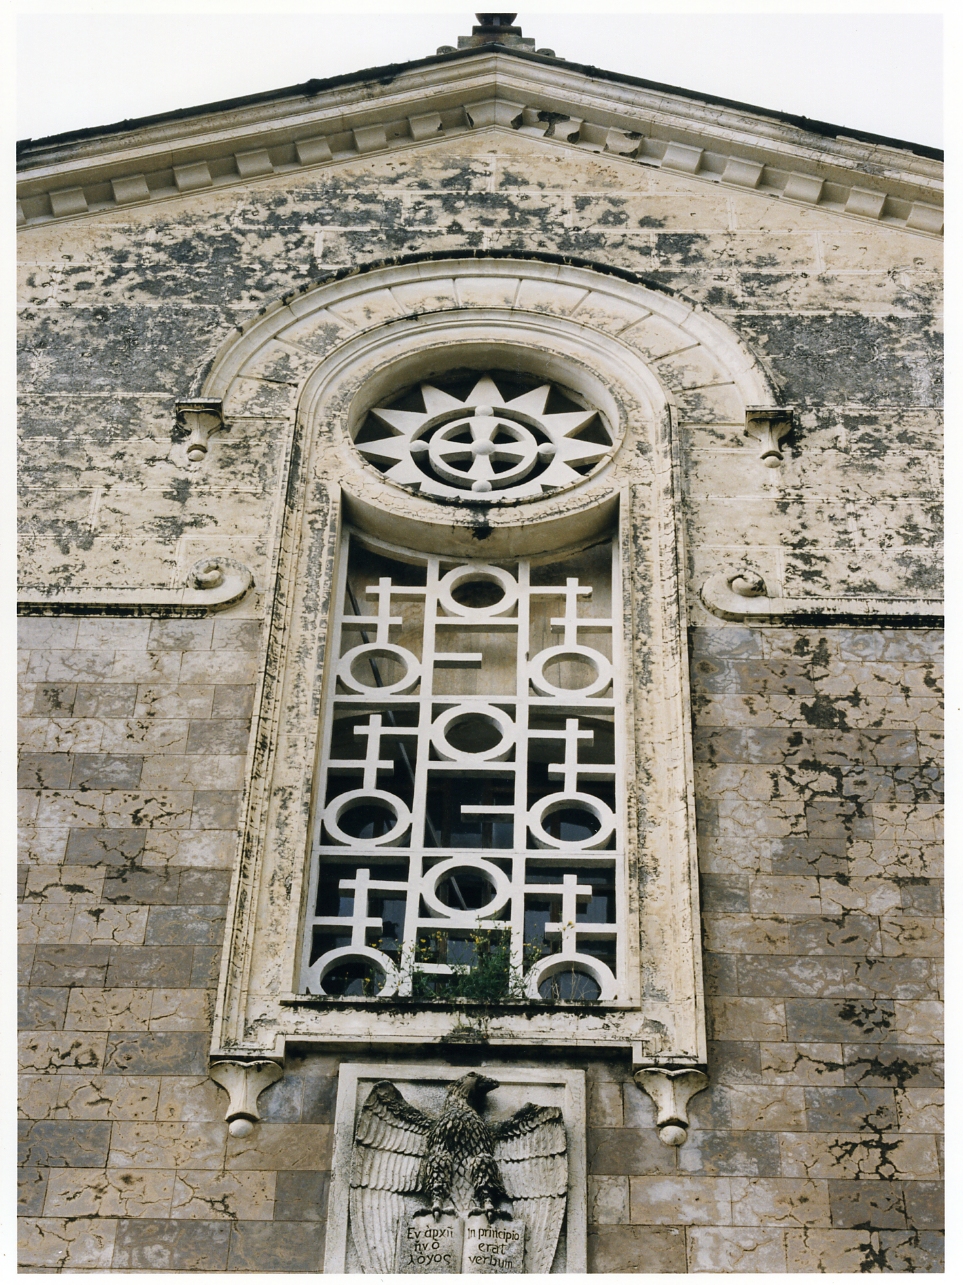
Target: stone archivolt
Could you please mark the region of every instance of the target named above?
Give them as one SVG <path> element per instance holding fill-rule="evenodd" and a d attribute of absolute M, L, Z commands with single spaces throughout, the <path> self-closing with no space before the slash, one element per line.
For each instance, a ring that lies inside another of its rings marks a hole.
<path fill-rule="evenodd" d="M 196 395 L 221 399 L 233 437 L 256 430 L 258 415 L 286 416 L 292 435 L 288 504 L 261 725 L 278 729 L 258 747 L 215 1041 L 216 1056 L 279 1057 L 286 1041 L 432 1043 L 476 1022 L 470 1001 L 421 996 L 416 977 L 443 982 L 464 967 L 479 934 L 504 933 L 521 987 L 488 998 L 484 1037 L 492 1044 L 558 1045 L 569 1040 L 631 1047 L 637 1065 L 697 1066 L 705 1061 L 699 958 L 694 946 L 695 885 L 682 589 L 678 576 L 681 525 L 672 427 L 679 405 L 716 403 L 730 420 L 777 399 L 752 354 L 710 314 L 637 283 L 574 266 L 509 258 L 428 260 L 387 266 L 308 290 L 268 309 L 225 346 Z M 474 456 L 460 460 L 468 484 L 426 495 L 428 478 L 406 447 L 431 425 L 444 434 L 450 417 L 459 430 L 441 441 L 494 441 L 492 421 L 520 425 L 581 461 L 550 489 L 526 453 L 518 482 L 532 489 L 500 504 L 471 488 Z M 444 780 L 486 783 L 493 794 L 455 800 L 464 824 L 476 825 L 481 842 L 451 843 L 429 799 Z M 396 442 L 412 483 L 396 484 L 363 456 Z M 313 829 L 293 801 L 306 795 L 305 762 L 318 762 Z M 524 957 L 532 915 L 546 938 L 545 957 Z M 590 549 L 604 550 L 611 566 L 600 579 L 584 561 Z M 555 411 L 544 390 L 555 387 L 575 404 Z M 477 744 L 462 737 L 466 720 L 487 725 Z M 644 912 L 636 894 L 639 865 L 648 870 Z M 461 371 L 461 392 L 431 401 Z M 400 391 L 415 388 L 415 405 L 394 406 Z M 499 371 L 510 371 L 523 384 L 501 389 Z M 419 953 L 420 934 L 445 943 Z M 364 428 L 387 419 L 396 436 Z M 273 378 L 279 362 L 297 381 Z"/>

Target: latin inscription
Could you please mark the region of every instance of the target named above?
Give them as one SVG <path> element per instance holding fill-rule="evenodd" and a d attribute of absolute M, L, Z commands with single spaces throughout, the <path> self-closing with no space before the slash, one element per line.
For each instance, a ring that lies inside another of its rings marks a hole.
<path fill-rule="evenodd" d="M 486 1218 L 469 1218 L 465 1225 L 462 1273 L 522 1274 L 524 1270 L 525 1226 L 521 1221 L 499 1219 L 489 1225 Z"/>

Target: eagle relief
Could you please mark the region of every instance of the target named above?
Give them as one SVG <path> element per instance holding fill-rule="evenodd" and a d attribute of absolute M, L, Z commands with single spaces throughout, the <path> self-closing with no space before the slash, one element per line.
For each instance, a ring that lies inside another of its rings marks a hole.
<path fill-rule="evenodd" d="M 551 1270 L 566 1209 L 568 1170 L 566 1131 L 560 1107 L 526 1104 L 505 1120 L 485 1120 L 486 1096 L 500 1086 L 496 1080 L 472 1071 L 451 1084 L 437 1114 L 431 1114 L 409 1103 L 394 1084 L 384 1079 L 374 1084 L 359 1114 L 354 1136 L 349 1206 L 352 1236 L 365 1273 L 547 1273 Z"/>

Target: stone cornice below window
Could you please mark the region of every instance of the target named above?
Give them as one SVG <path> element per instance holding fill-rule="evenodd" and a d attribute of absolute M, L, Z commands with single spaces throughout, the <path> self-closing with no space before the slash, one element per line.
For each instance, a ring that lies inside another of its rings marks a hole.
<path fill-rule="evenodd" d="M 822 625 L 835 623 L 900 624 L 909 627 L 937 627 L 943 624 L 944 608 L 942 598 L 855 597 L 807 597 L 794 598 L 769 596 L 764 579 L 753 570 L 732 568 L 709 577 L 701 591 L 702 602 L 715 615 L 734 621 L 776 624 L 785 623 Z"/>
<path fill-rule="evenodd" d="M 253 575 L 247 567 L 231 559 L 213 556 L 202 558 L 192 566 L 183 586 L 171 589 L 126 587 L 122 588 L 93 586 L 73 587 L 51 586 L 42 590 L 26 588 L 18 592 L 17 615 L 121 615 L 125 616 L 184 617 L 201 616 L 223 610 L 241 601 L 253 587 Z"/>
<path fill-rule="evenodd" d="M 832 140 L 776 119 L 644 89 L 591 79 L 586 74 L 492 53 L 471 62 L 447 63 L 400 74 L 387 87 L 368 83 L 250 106 L 53 145 L 21 163 L 17 225 L 43 224 L 309 170 L 489 128 L 535 137 L 722 185 L 932 236 L 942 232 L 942 163 L 901 149 L 840 136 Z"/>

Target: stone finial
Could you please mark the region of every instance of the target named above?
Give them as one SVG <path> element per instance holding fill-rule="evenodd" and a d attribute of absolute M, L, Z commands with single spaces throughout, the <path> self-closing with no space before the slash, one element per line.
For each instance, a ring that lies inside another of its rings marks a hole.
<path fill-rule="evenodd" d="M 186 448 L 187 459 L 192 463 L 197 463 L 203 460 L 208 451 L 209 438 L 215 432 L 224 428 L 221 400 L 212 398 L 182 399 L 175 402 L 175 412 L 178 426 L 189 433 Z"/>
<path fill-rule="evenodd" d="M 780 444 L 793 427 L 793 410 L 788 407 L 746 407 L 745 435 L 755 438 L 762 446 L 760 457 L 764 466 L 771 468 L 778 467 L 784 457 Z"/>
<path fill-rule="evenodd" d="M 522 28 L 513 25 L 517 15 L 513 13 L 494 14 L 490 13 L 480 13 L 475 15 L 479 25 L 472 27 L 472 37 L 482 38 L 486 41 L 499 40 L 504 36 L 522 37 Z"/>
<path fill-rule="evenodd" d="M 457 50 L 461 50 L 493 44 L 554 56 L 550 50 L 535 50 L 535 40 L 523 36 L 521 27 L 513 25 L 516 14 L 512 13 L 493 14 L 489 13 L 476 14 L 478 25 L 473 26 L 471 35 L 458 38 Z M 453 47 L 445 45 L 439 48 L 438 53 L 454 52 Z"/>
<path fill-rule="evenodd" d="M 660 1140 L 667 1146 L 679 1146 L 686 1140 L 688 1125 L 688 1102 L 691 1097 L 705 1089 L 709 1083 L 708 1076 L 702 1071 L 692 1068 L 681 1068 L 675 1069 L 648 1067 L 635 1071 L 634 1077 L 637 1084 L 655 1102 Z"/>
<path fill-rule="evenodd" d="M 283 1068 L 273 1061 L 261 1060 L 251 1062 L 229 1061 L 217 1061 L 210 1066 L 210 1077 L 229 1094 L 230 1102 L 225 1116 L 231 1135 L 237 1137 L 249 1136 L 260 1117 L 256 1104 L 259 1096 L 264 1090 L 283 1076 Z"/>

